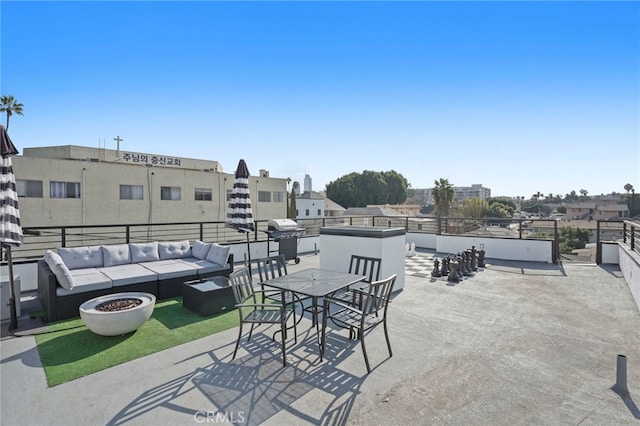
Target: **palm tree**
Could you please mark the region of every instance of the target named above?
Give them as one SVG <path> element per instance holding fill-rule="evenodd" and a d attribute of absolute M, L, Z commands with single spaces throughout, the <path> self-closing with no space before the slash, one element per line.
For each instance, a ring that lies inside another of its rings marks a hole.
<path fill-rule="evenodd" d="M 15 114 L 23 116 L 23 104 L 17 102 L 13 96 L 9 95 L 5 96 L 0 96 L 0 112 L 6 112 L 6 129 L 9 130 L 9 120 L 11 115 Z"/>
<path fill-rule="evenodd" d="M 448 179 L 440 178 L 439 180 L 435 180 L 435 186 L 433 189 L 432 194 L 436 207 L 436 216 L 440 217 L 448 215 L 449 209 L 454 198 L 454 191 L 453 187 L 451 183 L 449 183 Z"/>
<path fill-rule="evenodd" d="M 627 193 L 627 194 L 633 189 L 633 185 L 632 185 L 629 183 L 628 183 L 624 185 L 624 188 Z"/>
<path fill-rule="evenodd" d="M 581 195 L 585 198 L 587 197 L 588 191 L 585 189 L 580 189 L 579 191 Z"/>

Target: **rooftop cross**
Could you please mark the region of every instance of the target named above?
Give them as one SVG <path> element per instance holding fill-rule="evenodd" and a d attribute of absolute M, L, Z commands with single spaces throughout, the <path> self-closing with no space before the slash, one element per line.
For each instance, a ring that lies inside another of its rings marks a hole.
<path fill-rule="evenodd" d="M 117 137 L 112 140 L 115 140 L 117 143 L 117 157 L 119 157 L 119 146 L 121 141 L 123 141 L 123 139 L 121 139 L 118 135 Z"/>

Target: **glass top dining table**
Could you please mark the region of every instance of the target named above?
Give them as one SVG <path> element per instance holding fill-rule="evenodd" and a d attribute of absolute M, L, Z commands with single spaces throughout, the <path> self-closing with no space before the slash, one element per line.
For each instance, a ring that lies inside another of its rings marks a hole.
<path fill-rule="evenodd" d="M 347 287 L 365 279 L 365 276 L 316 268 L 308 268 L 266 281 L 261 284 L 284 291 L 289 291 L 310 297 L 312 301 L 311 309 L 303 309 L 312 313 L 312 326 L 315 325 L 318 332 L 319 323 L 318 320 L 319 309 L 318 304 L 318 299 L 329 295 L 336 291 Z"/>

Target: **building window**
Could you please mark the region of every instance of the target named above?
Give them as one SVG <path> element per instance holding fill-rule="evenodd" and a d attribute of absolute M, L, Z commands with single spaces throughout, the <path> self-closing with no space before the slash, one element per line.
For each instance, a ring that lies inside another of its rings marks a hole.
<path fill-rule="evenodd" d="M 271 192 L 267 191 L 259 191 L 258 196 L 258 201 L 261 202 L 271 202 Z"/>
<path fill-rule="evenodd" d="M 212 190 L 210 189 L 199 188 L 195 188 L 195 200 L 198 201 L 212 201 Z"/>
<path fill-rule="evenodd" d="M 179 187 L 161 187 L 161 200 L 170 200 L 179 201 L 181 198 L 181 188 Z"/>
<path fill-rule="evenodd" d="M 120 200 L 143 200 L 143 185 L 120 185 Z"/>
<path fill-rule="evenodd" d="M 317 215 L 320 216 L 321 216 L 321 209 L 318 209 L 317 211 Z"/>
<path fill-rule="evenodd" d="M 64 182 L 50 181 L 50 198 L 80 198 L 80 182 Z"/>
<path fill-rule="evenodd" d="M 285 193 L 283 192 L 274 191 L 273 194 L 273 202 L 285 202 Z"/>
<path fill-rule="evenodd" d="M 227 189 L 227 195 L 226 197 L 227 201 L 231 201 L 232 194 L 232 190 L 231 189 Z"/>
<path fill-rule="evenodd" d="M 43 198 L 43 181 L 27 180 L 16 180 L 16 190 L 19 197 L 26 197 Z"/>
<path fill-rule="evenodd" d="M 305 215 L 308 216 L 309 216 L 309 209 L 306 209 L 305 211 Z"/>

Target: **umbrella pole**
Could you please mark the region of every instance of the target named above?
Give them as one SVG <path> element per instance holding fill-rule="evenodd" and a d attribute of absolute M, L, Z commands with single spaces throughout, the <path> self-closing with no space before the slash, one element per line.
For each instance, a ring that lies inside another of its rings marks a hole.
<path fill-rule="evenodd" d="M 7 252 L 8 270 L 9 275 L 10 293 L 10 320 L 9 331 L 15 330 L 17 327 L 17 313 L 15 301 L 14 277 L 13 272 L 12 254 L 11 249 L 11 245 L 6 247 Z"/>
<path fill-rule="evenodd" d="M 251 266 L 251 262 L 250 245 L 250 241 L 249 234 L 247 231 L 246 235 L 247 241 L 247 251 L 248 265 L 249 267 Z"/>

